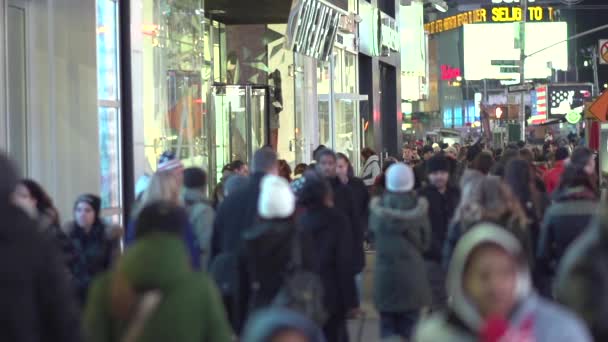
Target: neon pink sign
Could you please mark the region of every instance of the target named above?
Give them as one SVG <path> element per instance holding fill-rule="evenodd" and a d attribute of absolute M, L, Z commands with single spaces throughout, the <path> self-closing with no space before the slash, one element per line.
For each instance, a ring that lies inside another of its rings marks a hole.
<path fill-rule="evenodd" d="M 454 68 L 449 65 L 441 65 L 441 79 L 445 81 L 447 81 L 455 79 L 459 77 L 461 77 L 461 70 L 458 68 Z"/>

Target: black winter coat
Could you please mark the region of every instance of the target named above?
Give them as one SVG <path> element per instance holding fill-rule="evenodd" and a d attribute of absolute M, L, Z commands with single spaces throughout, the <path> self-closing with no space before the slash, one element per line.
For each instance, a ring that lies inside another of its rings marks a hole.
<path fill-rule="evenodd" d="M 541 226 L 540 236 L 537 249 L 537 259 L 540 272 L 545 272 L 549 276 L 553 276 L 557 269 L 559 263 L 571 243 L 575 241 L 585 230 L 591 222 L 598 210 L 598 204 L 593 193 L 581 187 L 568 189 L 560 193 L 555 194 L 556 201 L 550 206 L 545 214 L 544 220 Z"/>
<path fill-rule="evenodd" d="M 446 189 L 445 193 L 441 194 L 434 186 L 428 185 L 419 192 L 420 196 L 425 198 L 429 204 L 429 217 L 432 229 L 432 237 L 431 246 L 424 255 L 425 259 L 441 263 L 443 251 L 443 247 L 447 236 L 448 228 L 458 204 L 460 197 L 460 193 L 458 189 L 450 186 Z"/>
<path fill-rule="evenodd" d="M 353 241 L 357 249 L 355 250 L 356 254 L 360 252 L 358 246 L 363 246 L 363 243 L 368 232 L 369 208 L 370 198 L 369 191 L 361 179 L 357 178 L 351 178 L 349 181 L 348 186 L 351 190 L 353 198 L 354 209 L 357 216 L 356 222 L 359 226 L 357 229 L 358 236 L 353 236 Z M 362 264 L 358 265 L 359 267 L 364 268 L 365 259 L 363 256 Z"/>
<path fill-rule="evenodd" d="M 211 244 L 210 266 L 209 270 L 216 282 L 224 298 L 227 309 L 233 329 L 238 333 L 243 327 L 249 299 L 249 286 L 245 271 L 246 266 L 239 257 L 243 247 L 243 235 L 245 231 L 253 226 L 257 217 L 257 203 L 260 191 L 260 184 L 264 173 L 256 173 L 251 176 L 246 188 L 229 195 L 219 206 L 216 213 Z"/>
<path fill-rule="evenodd" d="M 561 262 L 554 284 L 554 292 L 556 300 L 570 309 L 583 319 L 591 331 L 595 341 L 608 341 L 608 297 L 605 292 L 608 287 L 608 226 L 605 216 L 600 220 L 595 220 L 587 230 L 570 247 Z"/>
<path fill-rule="evenodd" d="M 298 220 L 299 226 L 304 235 L 309 235 L 314 247 L 313 262 L 315 271 L 320 275 L 324 288 L 324 301 L 327 312 L 331 315 L 345 315 L 349 310 L 358 306 L 358 301 L 355 283 L 352 273 L 352 261 L 351 257 L 352 245 L 351 232 L 347 229 L 345 216 L 335 209 L 319 206 L 305 210 Z"/>
<path fill-rule="evenodd" d="M 355 202 L 353 191 L 350 186 L 342 184 L 336 176 L 335 178 L 329 179 L 334 195 L 334 200 L 335 208 L 342 212 L 345 216 L 347 220 L 346 225 L 350 229 L 353 239 L 352 259 L 353 261 L 353 274 L 357 274 L 363 271 L 365 263 L 365 258 L 363 246 L 363 239 L 364 233 L 360 213 L 356 212 L 358 208 Z"/>
<path fill-rule="evenodd" d="M 46 234 L 42 234 L 36 230 L 36 223 L 32 221 L 19 209 L 12 207 L 0 208 L 1 221 L 0 226 L 0 290 L 0 330 L 1 340 L 15 342 L 36 342 L 41 341 L 74 342 L 81 340 L 79 317 L 75 297 L 69 283 L 69 277 L 60 253 L 55 244 Z"/>
<path fill-rule="evenodd" d="M 246 266 L 242 279 L 248 279 L 249 293 L 248 311 L 251 313 L 259 309 L 269 306 L 278 294 L 285 282 L 293 265 L 294 245 L 294 239 L 299 239 L 302 253 L 302 267 L 307 270 L 314 270 L 310 257 L 312 253 L 310 240 L 306 240 L 298 233 L 292 220 L 262 220 L 243 233 L 243 249 L 240 257 Z"/>

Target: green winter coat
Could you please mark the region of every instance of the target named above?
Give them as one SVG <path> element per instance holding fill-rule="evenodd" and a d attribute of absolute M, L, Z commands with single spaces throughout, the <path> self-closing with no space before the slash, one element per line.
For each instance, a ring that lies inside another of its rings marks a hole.
<path fill-rule="evenodd" d="M 163 342 L 167 341 L 180 342 L 231 342 L 231 332 L 219 293 L 210 279 L 206 274 L 195 272 L 190 269 L 187 251 L 181 238 L 167 233 L 155 233 L 139 240 L 131 247 L 119 261 L 114 271 L 102 275 L 96 279 L 90 290 L 84 318 L 84 329 L 88 342 L 120 342 L 128 329 L 131 315 L 127 314 L 127 318 L 119 318 L 122 306 L 124 312 L 124 304 L 137 297 L 130 294 L 119 285 L 129 284 L 126 289 L 133 289 L 139 293 L 148 290 L 160 290 L 162 297 L 160 303 L 146 321 L 137 342 Z M 125 312 L 133 312 L 132 308 Z"/>
<path fill-rule="evenodd" d="M 422 254 L 431 246 L 431 228 L 428 216 L 428 202 L 423 198 L 418 198 L 412 193 L 391 193 L 387 192 L 382 197 L 373 199 L 370 205 L 370 221 L 369 226 L 374 234 L 376 249 L 376 259 L 374 283 L 374 298 L 376 307 L 379 312 L 398 313 L 418 310 L 431 304 L 431 291 Z"/>

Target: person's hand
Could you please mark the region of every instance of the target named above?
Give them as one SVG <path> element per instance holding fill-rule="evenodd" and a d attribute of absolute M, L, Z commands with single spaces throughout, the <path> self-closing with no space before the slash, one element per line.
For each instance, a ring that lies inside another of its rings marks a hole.
<path fill-rule="evenodd" d="M 358 307 L 357 308 L 353 308 L 347 312 L 347 319 L 356 319 L 364 315 L 364 311 Z"/>

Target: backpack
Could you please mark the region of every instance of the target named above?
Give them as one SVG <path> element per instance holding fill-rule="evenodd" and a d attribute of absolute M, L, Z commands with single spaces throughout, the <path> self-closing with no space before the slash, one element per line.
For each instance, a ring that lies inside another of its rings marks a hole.
<path fill-rule="evenodd" d="M 324 291 L 322 283 L 318 274 L 303 269 L 302 264 L 302 250 L 299 239 L 296 234 L 292 241 L 292 252 L 291 269 L 286 275 L 284 284 L 277 295 L 274 299 L 272 305 L 288 308 L 305 316 L 321 327 L 326 323 L 328 316 L 323 301 Z"/>

